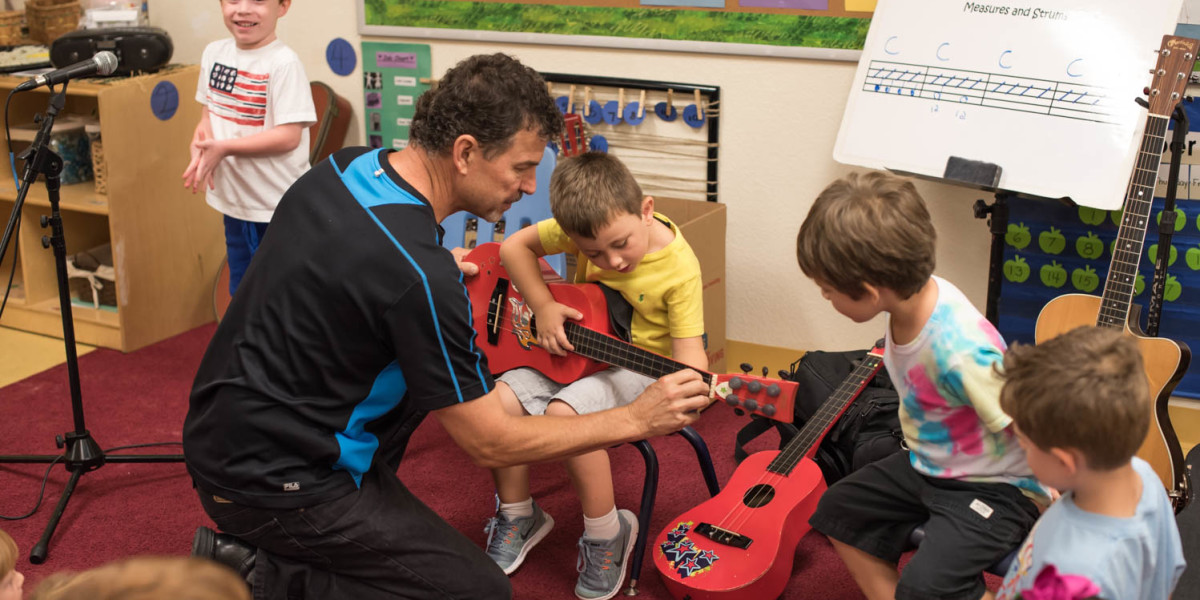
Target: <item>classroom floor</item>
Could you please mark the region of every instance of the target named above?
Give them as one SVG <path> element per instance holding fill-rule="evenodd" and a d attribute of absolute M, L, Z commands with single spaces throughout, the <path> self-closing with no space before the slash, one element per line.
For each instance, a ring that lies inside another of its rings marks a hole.
<path fill-rule="evenodd" d="M 65 347 L 61 339 L 21 331 L 0 326 L 0 388 L 65 362 Z M 77 355 L 81 356 L 92 351 L 94 347 L 76 344 Z"/>
<path fill-rule="evenodd" d="M 61 339 L 0 327 L 0 388 L 65 362 L 64 349 Z M 755 373 L 760 373 L 763 366 L 768 367 L 769 376 L 776 377 L 780 369 L 786 370 L 792 362 L 802 355 L 803 351 L 729 340 L 726 349 L 727 361 L 726 372 L 738 372 L 740 364 L 744 362 L 753 366 Z M 1200 442 L 1200 402 L 1180 399 L 1172 401 L 1171 418 L 1185 454 Z M 77 344 L 77 353 L 81 356 L 91 351 L 94 347 Z"/>

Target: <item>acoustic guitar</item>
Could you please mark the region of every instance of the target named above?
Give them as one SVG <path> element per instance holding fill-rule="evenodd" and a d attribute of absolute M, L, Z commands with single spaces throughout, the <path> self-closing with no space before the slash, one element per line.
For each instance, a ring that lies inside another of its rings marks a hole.
<path fill-rule="evenodd" d="M 881 368 L 883 351 L 882 344 L 870 351 L 783 450 L 752 453 L 740 464 L 720 493 L 675 519 L 654 540 L 654 562 L 668 590 L 676 598 L 698 600 L 754 600 L 779 597 L 790 578 L 797 543 L 810 528 L 808 521 L 827 485 L 813 457 L 827 431 Z"/>
<path fill-rule="evenodd" d="M 1185 344 L 1165 338 L 1146 337 L 1140 323 L 1140 307 L 1132 302 L 1147 229 L 1151 221 L 1151 207 L 1170 115 L 1180 101 L 1196 58 L 1200 41 L 1181 37 L 1164 36 L 1148 101 L 1149 115 L 1125 199 L 1120 226 L 1102 296 L 1067 294 L 1053 299 L 1040 311 L 1035 330 L 1035 340 L 1039 343 L 1080 326 L 1090 325 L 1118 329 L 1135 338 L 1143 356 L 1151 397 L 1151 428 L 1137 455 L 1152 466 L 1164 483 L 1177 510 L 1184 506 L 1190 493 L 1180 443 L 1169 420 L 1168 403 L 1172 391 L 1183 376 L 1190 361 L 1190 351 Z"/>
<path fill-rule="evenodd" d="M 556 301 L 576 309 L 584 315 L 581 320 L 564 322 L 565 334 L 575 350 L 565 356 L 553 355 L 539 346 L 533 313 L 511 281 L 499 258 L 499 243 L 489 242 L 477 245 L 463 260 L 479 265 L 479 274 L 465 278 L 477 343 L 486 354 L 491 372 L 498 373 L 520 367 L 530 367 L 560 383 L 569 383 L 612 366 L 624 368 L 656 379 L 665 375 L 685 369 L 697 371 L 709 387 L 709 397 L 739 409 L 782 422 L 792 422 L 797 385 L 793 382 L 757 377 L 748 374 L 730 375 L 708 373 L 626 342 L 613 333 L 606 296 L 598 284 L 573 284 L 550 282 L 555 277 L 553 269 L 543 262 L 542 272 Z"/>

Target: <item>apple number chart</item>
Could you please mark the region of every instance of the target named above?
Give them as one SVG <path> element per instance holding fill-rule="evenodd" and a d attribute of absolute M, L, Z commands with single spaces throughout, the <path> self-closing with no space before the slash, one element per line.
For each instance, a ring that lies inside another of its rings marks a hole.
<path fill-rule="evenodd" d="M 998 307 L 1000 332 L 1008 342 L 1033 343 L 1035 323 L 1042 306 L 1057 296 L 1069 293 L 1102 294 L 1122 211 L 1095 209 L 1021 197 L 1009 199 L 1010 215 L 1004 250 L 1003 279 Z M 1141 305 L 1143 316 L 1147 312 L 1155 262 L 1159 252 L 1167 252 L 1168 265 L 1159 335 L 1187 343 L 1194 353 L 1200 346 L 1200 106 L 1185 104 L 1191 126 L 1181 166 L 1174 214 L 1163 215 L 1163 199 L 1165 195 L 1171 154 L 1163 152 L 1151 215 L 1156 221 L 1148 230 L 1139 266 L 1133 302 Z M 1195 361 L 1175 391 L 1175 395 L 1200 399 L 1200 369 Z M 1176 229 L 1169 248 L 1159 248 L 1157 223 L 1163 218 L 1174 218 Z"/>
<path fill-rule="evenodd" d="M 1135 101 L 1150 82 L 1163 35 L 1174 31 L 1182 0 L 1041 0 L 1031 4 L 984 0 L 881 0 L 877 5 L 848 98 L 833 157 L 843 163 L 941 178 L 951 157 L 995 164 L 1002 168 L 998 189 L 1047 198 L 1069 198 L 1081 205 L 1108 210 L 1120 209 L 1147 113 Z"/>

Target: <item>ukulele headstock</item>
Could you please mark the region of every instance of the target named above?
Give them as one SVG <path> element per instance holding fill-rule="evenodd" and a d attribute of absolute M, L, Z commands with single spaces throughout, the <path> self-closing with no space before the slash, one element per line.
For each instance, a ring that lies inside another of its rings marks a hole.
<path fill-rule="evenodd" d="M 758 415 L 780 422 L 791 423 L 794 418 L 794 406 L 797 384 L 793 382 L 755 376 L 748 373 L 738 374 L 714 374 L 714 385 L 716 397 L 735 409 Z"/>

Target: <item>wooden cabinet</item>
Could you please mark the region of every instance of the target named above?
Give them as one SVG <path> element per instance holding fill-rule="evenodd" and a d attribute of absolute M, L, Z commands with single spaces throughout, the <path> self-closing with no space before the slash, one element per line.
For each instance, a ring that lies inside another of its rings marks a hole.
<path fill-rule="evenodd" d="M 62 186 L 60 203 L 68 256 L 111 242 L 115 270 L 117 306 L 98 309 L 77 304 L 72 306 L 77 342 L 131 351 L 213 320 L 212 286 L 224 254 L 222 215 L 207 205 L 203 194 L 183 189 L 181 175 L 189 160 L 188 145 L 202 107 L 194 100 L 199 66 L 171 66 L 156 74 L 128 78 L 70 82 L 64 114 L 98 117 L 106 172 L 106 194 L 97 194 L 93 180 Z M 50 213 L 44 182 L 40 176 L 24 203 L 19 239 L 12 242 L 0 266 L 0 290 L 6 282 L 14 259 L 17 263 L 13 288 L 0 325 L 60 337 L 62 333 L 53 252 L 42 247 L 41 238 L 50 231 L 40 227 L 39 218 Z M 29 123 L 48 107 L 49 93 L 45 88 L 13 95 L 9 116 L 11 126 Z M 0 215 L 6 220 L 12 212 L 17 194 L 10 167 L 0 168 Z M 5 95 L 24 78 L 0 77 L 0 93 Z M 173 115 L 164 121 L 158 115 L 173 103 L 178 105 Z M 169 81 L 178 93 L 172 96 L 169 86 L 156 87 Z M 17 161 L 17 172 L 22 173 L 23 163 Z"/>

